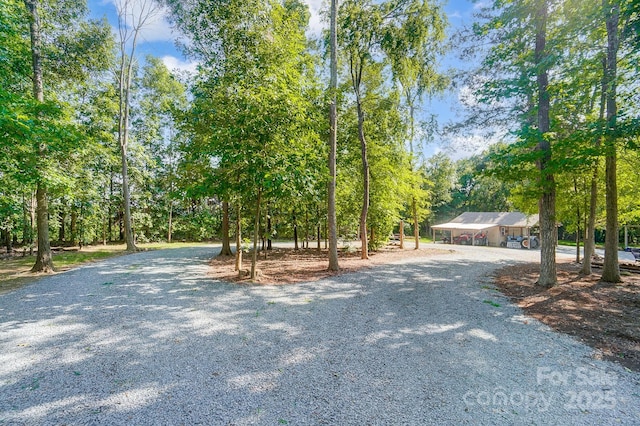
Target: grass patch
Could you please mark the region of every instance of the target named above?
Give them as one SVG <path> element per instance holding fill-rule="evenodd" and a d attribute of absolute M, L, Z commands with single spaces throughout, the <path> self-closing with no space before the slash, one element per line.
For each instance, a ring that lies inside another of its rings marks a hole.
<path fill-rule="evenodd" d="M 490 300 L 484 300 L 483 303 L 486 303 L 494 307 L 500 307 L 502 306 L 498 303 Z"/>

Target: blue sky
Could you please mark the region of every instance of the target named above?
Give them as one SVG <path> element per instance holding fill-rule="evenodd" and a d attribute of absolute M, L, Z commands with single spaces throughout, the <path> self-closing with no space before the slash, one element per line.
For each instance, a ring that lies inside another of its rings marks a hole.
<path fill-rule="evenodd" d="M 143 33 L 138 46 L 138 56 L 143 57 L 148 54 L 160 57 L 168 68 L 182 70 L 194 70 L 196 64 L 183 56 L 175 44 L 176 35 L 163 15 L 159 15 L 146 29 Z M 474 153 L 488 143 L 476 137 L 448 137 L 446 141 L 437 141 L 427 146 L 424 150 L 425 156 L 430 156 L 437 152 L 444 150 L 453 158 L 460 158 Z M 445 4 L 445 10 L 448 16 L 451 31 L 473 22 L 473 11 L 487 1 L 459 0 L 451 0 Z M 423 115 L 436 114 L 440 124 L 456 118 L 454 111 L 460 107 L 458 99 L 458 92 L 450 92 L 439 98 L 425 102 L 422 109 Z M 120 0 L 88 0 L 91 16 L 95 18 L 106 16 L 110 23 L 115 26 L 117 22 L 114 2 Z M 323 25 L 320 18 L 319 12 L 327 0 L 303 0 L 310 6 L 311 15 L 309 35 L 316 35 L 320 33 Z M 459 67 L 460 63 L 453 52 L 443 62 L 444 68 Z"/>

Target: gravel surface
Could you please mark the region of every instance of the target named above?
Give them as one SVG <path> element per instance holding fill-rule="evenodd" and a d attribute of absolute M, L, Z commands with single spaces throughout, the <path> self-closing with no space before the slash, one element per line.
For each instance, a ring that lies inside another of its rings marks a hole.
<path fill-rule="evenodd" d="M 510 424 L 543 425 L 640 424 L 640 375 L 599 359 L 592 349 L 529 318 L 492 288 L 489 273 L 496 267 L 540 255 L 534 252 L 485 248 L 461 248 L 455 253 L 384 266 L 306 284 L 287 286 L 237 286 L 206 279 L 207 261 L 218 250 L 215 246 L 138 253 L 113 259 L 40 280 L 31 285 L 0 296 L 0 424 L 23 425 L 163 425 L 328 424 L 335 425 Z"/>

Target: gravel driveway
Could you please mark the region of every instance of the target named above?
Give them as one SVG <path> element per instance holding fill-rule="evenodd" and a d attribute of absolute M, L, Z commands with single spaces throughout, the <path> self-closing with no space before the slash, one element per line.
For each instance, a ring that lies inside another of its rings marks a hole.
<path fill-rule="evenodd" d="M 43 279 L 31 285 L 0 296 L 0 424 L 58 425 L 63 424 L 138 425 L 317 424 L 346 425 L 501 424 L 578 425 L 640 423 L 640 375 L 596 358 L 592 349 L 529 318 L 492 288 L 488 275 L 493 268 L 536 253 L 482 247 L 368 270 L 311 283 L 289 286 L 237 286 L 206 279 L 207 261 L 218 250 L 214 246 L 140 253 L 116 258 Z"/>

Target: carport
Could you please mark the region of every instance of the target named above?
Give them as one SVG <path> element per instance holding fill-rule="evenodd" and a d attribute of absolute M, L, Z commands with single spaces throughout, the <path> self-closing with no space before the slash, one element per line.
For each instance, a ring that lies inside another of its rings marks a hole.
<path fill-rule="evenodd" d="M 461 223 L 449 222 L 444 224 L 436 225 L 432 226 L 433 239 L 435 242 L 435 234 L 436 230 L 449 231 L 449 242 L 452 243 L 455 236 L 459 236 L 465 232 L 470 232 L 472 236 L 472 245 L 475 245 L 475 235 L 480 232 L 484 231 L 498 226 L 495 224 L 469 223 Z"/>
<path fill-rule="evenodd" d="M 446 223 L 432 226 L 434 240 L 435 242 L 435 231 L 439 230 L 449 234 L 449 239 L 452 243 L 456 237 L 466 233 L 470 233 L 474 244 L 476 239 L 475 235 L 482 231 L 486 236 L 487 245 L 494 246 L 502 246 L 516 248 L 528 247 L 526 243 L 522 244 L 522 240 L 528 242 L 531 236 L 531 228 L 537 225 L 538 221 L 538 215 L 526 215 L 520 212 L 465 212 L 460 215 L 450 220 Z"/>

